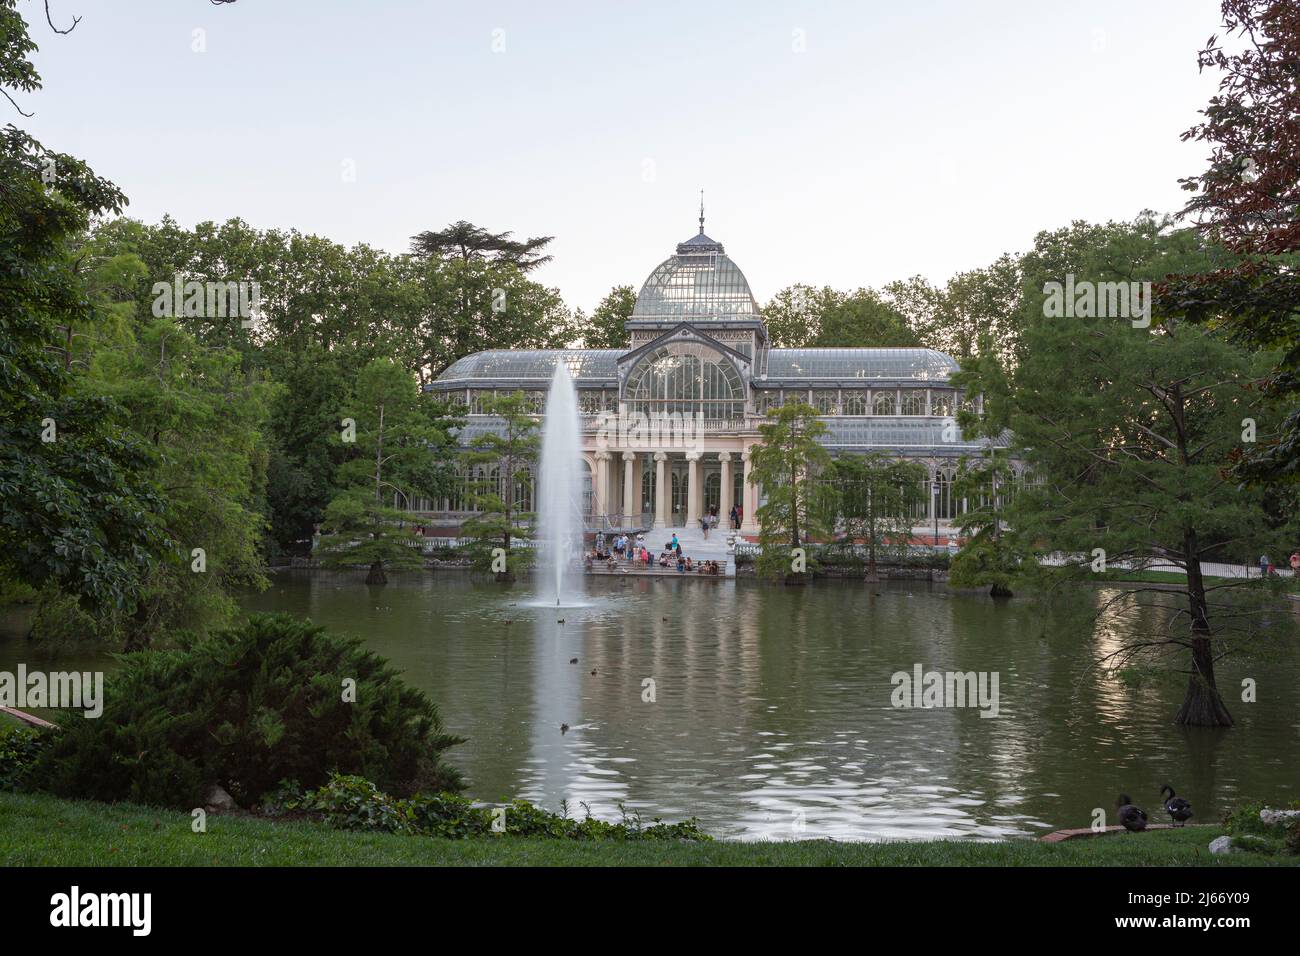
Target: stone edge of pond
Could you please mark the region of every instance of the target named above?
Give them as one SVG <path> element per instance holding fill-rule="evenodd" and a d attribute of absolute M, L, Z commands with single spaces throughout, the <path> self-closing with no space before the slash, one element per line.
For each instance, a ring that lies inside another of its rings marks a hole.
<path fill-rule="evenodd" d="M 1036 838 L 1037 842 L 1048 843 L 1057 843 L 1072 839 L 1099 836 L 1115 832 L 1125 832 L 1125 828 L 1121 825 L 1112 825 L 1096 831 L 1090 827 L 1058 830 Z M 1200 823 L 1183 826 L 1176 826 L 1172 824 L 1157 823 L 1147 825 L 1146 830 L 1155 830 L 1184 829 L 1188 827 L 1214 827 L 1215 824 Z"/>

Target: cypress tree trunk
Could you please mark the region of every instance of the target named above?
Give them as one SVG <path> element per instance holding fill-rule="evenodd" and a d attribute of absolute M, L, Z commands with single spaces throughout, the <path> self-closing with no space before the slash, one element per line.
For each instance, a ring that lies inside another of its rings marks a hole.
<path fill-rule="evenodd" d="M 879 579 L 876 557 L 876 532 L 874 520 L 868 523 L 868 563 L 864 581 L 868 583 L 877 583 Z"/>
<path fill-rule="evenodd" d="M 1192 647 L 1192 671 L 1183 703 L 1175 719 L 1176 724 L 1200 726 L 1231 726 L 1233 721 L 1217 688 L 1214 670 L 1213 650 L 1203 578 L 1200 565 L 1195 532 L 1189 528 L 1185 534 L 1184 553 L 1187 564 L 1187 589 L 1193 634 Z"/>
<path fill-rule="evenodd" d="M 371 565 L 365 581 L 366 585 L 386 585 L 387 580 L 382 561 L 376 560 Z"/>

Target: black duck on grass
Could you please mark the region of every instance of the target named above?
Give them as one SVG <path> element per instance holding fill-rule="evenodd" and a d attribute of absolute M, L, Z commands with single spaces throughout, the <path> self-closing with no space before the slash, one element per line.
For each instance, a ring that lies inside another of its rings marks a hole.
<path fill-rule="evenodd" d="M 1130 798 L 1127 794 L 1120 794 L 1117 800 L 1117 813 L 1120 823 L 1131 832 L 1143 832 L 1147 825 L 1147 815 L 1145 811 L 1133 805 Z"/>
<path fill-rule="evenodd" d="M 1191 804 L 1186 799 L 1176 796 L 1172 787 L 1166 783 L 1160 790 L 1161 794 L 1164 798 L 1164 808 L 1176 824 L 1185 824 L 1193 815 Z"/>

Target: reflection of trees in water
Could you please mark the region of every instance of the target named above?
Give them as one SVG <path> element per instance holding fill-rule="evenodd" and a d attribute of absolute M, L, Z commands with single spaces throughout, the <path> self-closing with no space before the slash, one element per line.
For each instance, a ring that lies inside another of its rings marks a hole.
<path fill-rule="evenodd" d="M 1148 607 L 1097 625 L 1104 590 L 999 602 L 922 585 L 832 583 L 789 589 L 752 583 L 620 577 L 595 582 L 597 608 L 558 614 L 508 605 L 529 598 L 465 576 L 405 577 L 384 593 L 383 606 L 365 600 L 356 576 L 301 573 L 311 593 L 280 586 L 254 599 L 260 607 L 309 613 L 330 628 L 360 635 L 438 703 L 449 729 L 471 738 L 449 753 L 480 799 L 532 796 L 552 807 L 565 795 L 611 813 L 617 797 L 675 819 L 698 812 L 714 830 L 790 836 L 790 809 L 807 812 L 807 836 L 1025 831 L 1029 820 L 1056 826 L 1087 825 L 1094 806 L 1112 812 L 1116 792 L 1128 790 L 1155 819 L 1162 819 L 1158 788 L 1167 781 L 1195 805 L 1197 822 L 1211 822 L 1235 802 L 1278 798 L 1300 754 L 1294 731 L 1300 652 L 1294 647 L 1267 668 L 1224 671 L 1223 686 L 1241 719 L 1233 730 L 1181 729 L 1171 723 L 1182 687 L 1161 681 L 1126 685 L 1089 666 L 1121 627 L 1147 627 Z M 890 706 L 891 674 L 919 663 L 927 670 L 1000 671 L 1001 718 L 980 719 L 977 710 L 897 711 Z M 1260 679 L 1261 704 L 1241 704 L 1240 677 Z M 655 705 L 639 699 L 645 676 L 657 679 Z M 1278 607 L 1273 614 L 1290 622 L 1296 610 Z"/>

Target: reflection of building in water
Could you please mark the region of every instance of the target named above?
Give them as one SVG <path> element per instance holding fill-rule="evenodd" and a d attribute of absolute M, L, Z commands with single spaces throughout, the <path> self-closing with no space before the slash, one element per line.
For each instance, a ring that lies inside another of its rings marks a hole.
<path fill-rule="evenodd" d="M 924 504 L 915 516 L 918 531 L 938 524 L 945 530 L 967 504 L 951 495 L 958 459 L 976 456 L 986 445 L 961 435 L 954 418 L 967 397 L 949 381 L 959 364 L 945 353 L 919 348 L 774 348 L 746 278 L 719 243 L 704 234 L 701 214 L 699 233 L 681 244 L 645 280 L 626 325 L 632 345 L 626 350 L 496 350 L 466 355 L 446 369 L 429 389 L 461 404 L 468 415 L 461 442 L 501 426 L 483 404 L 494 394 L 524 391 L 540 415 L 556 362 L 567 362 L 577 386 L 583 425 L 584 510 L 596 527 L 646 527 L 693 526 L 711 510 L 725 519 L 734 505 L 742 510 L 744 531 L 757 532 L 755 516 L 763 491 L 750 480 L 750 450 L 769 409 L 797 399 L 818 408 L 829 429 L 824 441 L 833 452 L 881 451 L 926 464 Z M 453 494 L 443 500 L 418 502 L 450 525 L 468 515 L 467 494 Z M 531 500 L 520 500 L 522 510 L 531 510 Z"/>
<path fill-rule="evenodd" d="M 737 603 L 735 589 L 715 583 L 629 578 L 608 602 L 585 610 L 565 610 L 566 625 L 557 626 L 548 614 L 537 624 L 531 746 L 523 772 L 526 796 L 553 808 L 564 798 L 579 816 L 584 802 L 601 818 L 618 818 L 617 802 L 677 820 L 703 811 L 696 805 L 707 792 L 698 788 L 716 776 L 714 728 L 725 725 L 728 738 L 744 739 L 753 735 L 740 718 L 759 694 L 759 666 L 754 607 Z M 561 722 L 571 725 L 568 734 L 560 735 Z M 646 680 L 654 680 L 652 701 L 649 696 Z"/>

